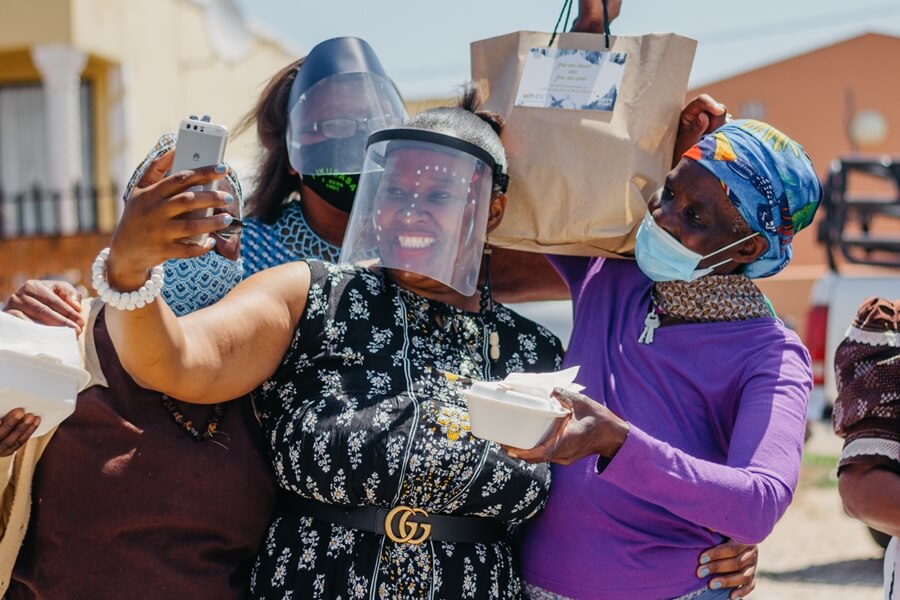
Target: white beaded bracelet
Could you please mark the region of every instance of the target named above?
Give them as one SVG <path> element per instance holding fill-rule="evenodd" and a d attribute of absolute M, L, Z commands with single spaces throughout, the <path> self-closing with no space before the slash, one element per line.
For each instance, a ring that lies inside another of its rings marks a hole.
<path fill-rule="evenodd" d="M 153 266 L 150 270 L 150 277 L 141 287 L 134 291 L 128 292 L 119 292 L 111 288 L 108 281 L 107 266 L 110 249 L 105 247 L 97 256 L 92 266 L 92 285 L 99 295 L 103 302 L 119 310 L 133 310 L 141 308 L 155 300 L 160 294 L 164 285 L 164 273 L 162 265 Z"/>

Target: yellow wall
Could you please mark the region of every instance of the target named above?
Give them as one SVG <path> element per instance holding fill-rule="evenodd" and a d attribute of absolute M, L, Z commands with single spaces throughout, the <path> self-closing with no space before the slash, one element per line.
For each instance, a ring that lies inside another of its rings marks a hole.
<path fill-rule="evenodd" d="M 246 111 L 250 110 L 270 76 L 283 66 L 298 58 L 274 41 L 254 35 L 247 56 L 232 64 L 222 62 L 209 43 L 203 9 L 193 1 L 181 0 L 72 0 L 73 41 L 76 47 L 127 69 L 130 82 L 128 90 L 132 120 L 130 163 L 136 163 L 162 133 L 175 130 L 180 120 L 190 114 L 210 114 L 217 123 L 233 128 Z M 230 140 L 227 155 L 229 161 L 246 171 L 253 164 L 257 149 L 252 135 Z"/>
<path fill-rule="evenodd" d="M 8 50 L 0 52 L 0 84 L 4 85 L 13 84 L 29 84 L 40 83 L 40 74 L 34 66 L 28 49 L 19 49 L 17 50 Z"/>
<path fill-rule="evenodd" d="M 71 39 L 70 0 L 3 0 L 1 5 L 3 14 L 0 20 L 0 50 L 27 48 L 34 44 L 47 43 L 68 43 Z"/>
<path fill-rule="evenodd" d="M 90 57 L 83 73 L 82 78 L 92 83 L 91 107 L 94 143 L 94 169 L 93 178 L 98 191 L 98 225 L 101 231 L 110 232 L 114 229 L 116 223 L 114 176 L 110 169 L 109 124 L 106 118 L 109 108 L 108 95 L 108 63 L 96 57 Z"/>
<path fill-rule="evenodd" d="M 83 76 L 95 84 L 94 113 L 97 121 L 98 165 L 110 164 L 104 119 L 107 113 L 108 67 L 123 64 L 130 80 L 129 97 L 131 155 L 126 162 L 136 163 L 162 133 L 174 130 L 181 119 L 191 114 L 210 114 L 218 122 L 232 128 L 253 105 L 271 74 L 298 57 L 274 40 L 254 34 L 247 56 L 232 64 L 223 62 L 209 45 L 203 8 L 191 0 L 3 0 L 4 19 L 0 19 L 0 83 L 21 82 L 38 83 L 41 77 L 30 60 L 30 47 L 44 43 L 68 43 L 89 55 L 90 59 Z M 252 135 L 230 141 L 227 154 L 230 161 L 250 169 L 257 151 Z M 97 171 L 97 181 L 109 180 L 109 172 Z"/>

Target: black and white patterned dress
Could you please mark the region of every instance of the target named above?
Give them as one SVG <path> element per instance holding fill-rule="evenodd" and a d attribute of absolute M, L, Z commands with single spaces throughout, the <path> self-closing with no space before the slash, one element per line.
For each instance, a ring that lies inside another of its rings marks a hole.
<path fill-rule="evenodd" d="M 282 489 L 324 503 L 385 507 L 404 505 L 439 514 L 491 517 L 512 525 L 532 517 L 544 504 L 551 479 L 547 464 L 530 465 L 510 458 L 498 445 L 475 438 L 468 431 L 467 405 L 459 384 L 434 375 L 436 368 L 480 379 L 500 379 L 515 371 L 551 371 L 560 368 L 563 353 L 559 340 L 544 328 L 498 305 L 491 319 L 500 335 L 500 359 L 489 360 L 486 317 L 418 296 L 389 283 L 379 272 L 310 261 L 312 283 L 304 315 L 280 368 L 256 392 L 276 476 Z M 290 514 L 276 514 L 258 559 L 251 582 L 252 595 L 261 598 L 520 598 L 521 586 L 510 543 L 468 544 L 428 540 L 420 545 L 394 543 L 381 535 Z"/>

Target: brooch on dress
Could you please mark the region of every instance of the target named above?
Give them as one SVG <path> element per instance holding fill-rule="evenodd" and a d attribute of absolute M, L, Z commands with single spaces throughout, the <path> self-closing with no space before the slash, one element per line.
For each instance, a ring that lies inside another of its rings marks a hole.
<path fill-rule="evenodd" d="M 471 428 L 470 425 L 468 412 L 459 408 L 448 406 L 444 406 L 439 409 L 439 413 L 436 420 L 441 427 L 441 432 L 445 434 L 450 441 L 456 441 L 462 436 L 464 439 L 469 433 Z"/>

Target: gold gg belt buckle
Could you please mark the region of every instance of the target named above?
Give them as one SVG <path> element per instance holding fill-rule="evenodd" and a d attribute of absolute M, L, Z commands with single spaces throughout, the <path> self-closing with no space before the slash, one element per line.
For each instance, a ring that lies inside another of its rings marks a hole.
<path fill-rule="evenodd" d="M 417 513 L 428 519 L 427 511 L 417 508 L 412 508 L 400 505 L 392 509 L 387 515 L 384 522 L 385 534 L 390 540 L 396 543 L 405 543 L 417 545 L 422 544 L 429 536 L 431 532 L 431 524 L 412 522 L 408 519 Z M 394 527 L 396 524 L 396 532 Z"/>

